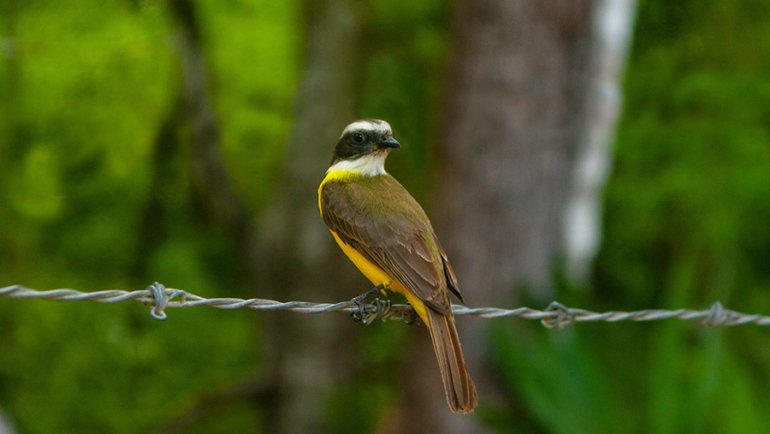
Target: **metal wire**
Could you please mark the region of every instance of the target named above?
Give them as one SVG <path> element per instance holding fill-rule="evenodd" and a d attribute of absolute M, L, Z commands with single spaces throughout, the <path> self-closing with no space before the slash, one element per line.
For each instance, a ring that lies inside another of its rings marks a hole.
<path fill-rule="evenodd" d="M 415 322 L 414 310 L 407 304 L 391 305 L 389 301 L 378 298 L 369 302 L 345 301 L 334 303 L 318 303 L 303 301 L 282 302 L 273 300 L 256 298 L 249 299 L 233 298 L 206 298 L 177 289 L 167 288 L 157 282 L 142 290 L 128 291 L 117 289 L 89 292 L 84 292 L 72 289 L 59 289 L 40 291 L 17 285 L 13 285 L 0 288 L 0 297 L 23 299 L 40 299 L 62 301 L 81 301 L 88 300 L 103 303 L 115 303 L 131 300 L 135 300 L 152 307 L 150 313 L 154 319 L 166 319 L 165 309 L 206 306 L 222 309 L 239 309 L 246 308 L 259 311 L 281 311 L 286 310 L 299 313 L 314 314 L 338 311 L 353 315 L 354 319 L 368 324 L 377 319 Z M 484 318 L 516 317 L 531 320 L 539 320 L 547 328 L 560 329 L 579 322 L 655 321 L 669 319 L 688 321 L 700 321 L 703 326 L 711 327 L 750 324 L 761 326 L 770 326 L 770 316 L 737 312 L 724 308 L 719 301 L 706 310 L 678 309 L 674 310 L 652 309 L 631 312 L 613 311 L 598 313 L 583 309 L 566 307 L 554 301 L 544 311 L 525 307 L 509 309 L 491 307 L 471 308 L 461 305 L 451 305 L 454 315 L 469 315 Z"/>

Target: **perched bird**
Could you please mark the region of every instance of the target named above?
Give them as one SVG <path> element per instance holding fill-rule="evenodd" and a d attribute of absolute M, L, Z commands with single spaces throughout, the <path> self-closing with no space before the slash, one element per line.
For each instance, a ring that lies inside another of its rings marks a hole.
<path fill-rule="evenodd" d="M 467 413 L 473 411 L 478 401 L 476 389 L 467 369 L 451 309 L 449 291 L 462 300 L 455 274 L 424 210 L 400 183 L 385 171 L 384 164 L 390 150 L 401 147 L 387 122 L 374 119 L 364 119 L 352 123 L 345 128 L 335 148 L 330 167 L 318 189 L 320 213 L 340 248 L 355 265 L 377 288 L 390 290 L 404 295 L 419 317 L 429 330 L 450 409 L 454 412 Z"/>

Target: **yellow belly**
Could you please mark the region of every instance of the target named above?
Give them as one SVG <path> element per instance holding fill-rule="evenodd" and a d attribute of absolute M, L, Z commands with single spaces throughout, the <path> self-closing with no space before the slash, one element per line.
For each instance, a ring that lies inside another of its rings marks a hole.
<path fill-rule="evenodd" d="M 403 294 L 426 326 L 429 326 L 425 304 L 409 290 L 404 287 L 401 283 L 392 278 L 383 270 L 378 266 L 367 259 L 352 247 L 343 242 L 334 231 L 330 231 L 338 245 L 346 255 L 366 278 L 376 286 L 381 284 L 389 290 Z"/>

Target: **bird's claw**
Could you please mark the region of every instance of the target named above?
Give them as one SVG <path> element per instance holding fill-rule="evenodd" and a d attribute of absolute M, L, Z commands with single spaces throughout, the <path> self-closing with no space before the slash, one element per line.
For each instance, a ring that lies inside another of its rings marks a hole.
<path fill-rule="evenodd" d="M 364 293 L 354 297 L 351 301 L 356 304 L 358 310 L 351 313 L 353 320 L 368 325 L 372 323 L 376 318 L 384 315 L 389 310 L 391 305 L 389 300 L 376 297 L 372 301 L 373 308 L 367 309 L 368 305 L 367 300 L 386 288 L 384 284 L 380 284 Z"/>

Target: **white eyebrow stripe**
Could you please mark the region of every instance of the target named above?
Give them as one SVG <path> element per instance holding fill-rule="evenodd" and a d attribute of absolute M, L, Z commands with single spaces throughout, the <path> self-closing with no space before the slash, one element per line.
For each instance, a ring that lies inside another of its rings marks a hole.
<path fill-rule="evenodd" d="M 359 120 L 348 125 L 343 131 L 340 137 L 341 137 L 350 132 L 358 130 L 359 131 L 372 131 L 377 132 L 383 134 L 392 132 L 391 127 L 386 121 L 378 120 Z"/>

